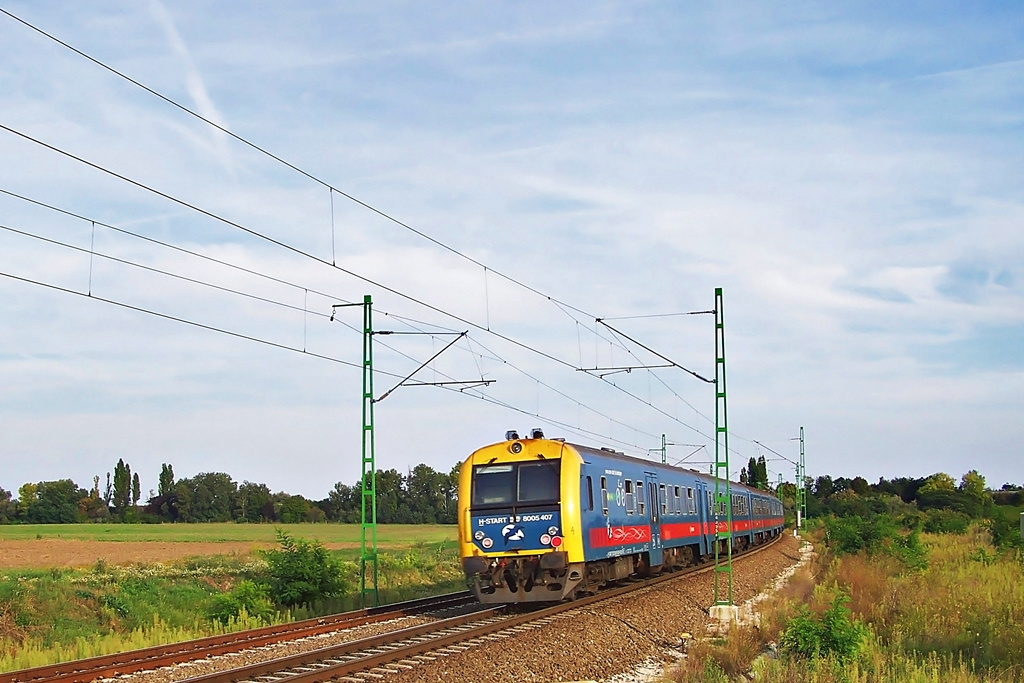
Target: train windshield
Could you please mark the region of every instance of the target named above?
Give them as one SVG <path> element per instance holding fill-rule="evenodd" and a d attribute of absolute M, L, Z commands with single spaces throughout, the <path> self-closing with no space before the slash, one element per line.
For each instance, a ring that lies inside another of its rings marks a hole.
<path fill-rule="evenodd" d="M 529 504 L 559 501 L 560 460 L 537 462 L 515 463 L 475 466 L 473 473 L 472 506 L 478 506 Z"/>
<path fill-rule="evenodd" d="M 560 460 L 558 460 L 519 464 L 519 493 L 518 502 L 527 503 L 555 501 L 559 499 Z"/>

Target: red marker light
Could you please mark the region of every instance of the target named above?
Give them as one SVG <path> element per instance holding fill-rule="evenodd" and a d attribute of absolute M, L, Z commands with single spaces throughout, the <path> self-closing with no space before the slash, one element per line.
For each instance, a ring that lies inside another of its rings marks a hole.
<path fill-rule="evenodd" d="M 557 548 L 561 546 L 562 544 L 562 538 L 557 536 L 552 538 L 550 543 L 553 548 Z"/>

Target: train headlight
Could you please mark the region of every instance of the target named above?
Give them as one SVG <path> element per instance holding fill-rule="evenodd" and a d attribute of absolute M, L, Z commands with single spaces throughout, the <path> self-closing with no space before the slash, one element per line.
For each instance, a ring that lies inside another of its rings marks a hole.
<path fill-rule="evenodd" d="M 519 454 L 523 449 L 523 444 L 515 440 L 510 446 L 510 451 L 514 454 Z"/>
<path fill-rule="evenodd" d="M 558 527 L 556 526 L 551 526 L 547 531 L 548 535 L 551 536 L 556 536 L 558 533 Z"/>
<path fill-rule="evenodd" d="M 543 545 L 547 545 L 551 543 L 551 536 L 547 534 L 543 534 L 540 538 L 540 543 Z"/>
<path fill-rule="evenodd" d="M 482 542 L 481 540 L 481 545 L 482 545 L 484 549 L 490 549 L 493 545 L 493 540 L 489 538 L 483 538 Z"/>
<path fill-rule="evenodd" d="M 474 535 L 475 540 L 480 541 L 485 537 L 485 533 L 482 530 L 478 530 Z"/>

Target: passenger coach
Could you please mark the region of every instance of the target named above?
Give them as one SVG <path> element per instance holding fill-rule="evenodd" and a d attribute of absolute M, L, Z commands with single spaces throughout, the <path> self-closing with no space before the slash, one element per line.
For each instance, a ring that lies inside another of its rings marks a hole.
<path fill-rule="evenodd" d="M 618 452 L 545 439 L 541 430 L 534 430 L 527 440 L 510 431 L 505 441 L 479 449 L 462 464 L 459 483 L 459 543 L 467 582 L 481 602 L 501 603 L 563 600 L 628 576 L 695 564 L 714 554 L 715 522 L 725 532 L 726 509 L 713 503 L 715 481 L 710 475 L 624 455 Z M 762 543 L 782 533 L 783 513 L 781 502 L 770 493 L 733 482 L 731 486 L 732 519 L 731 538 L 735 550 Z"/>

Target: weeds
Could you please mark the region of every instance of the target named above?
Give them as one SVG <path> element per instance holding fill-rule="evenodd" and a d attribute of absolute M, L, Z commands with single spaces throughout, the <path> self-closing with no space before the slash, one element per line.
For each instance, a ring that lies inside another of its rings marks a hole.
<path fill-rule="evenodd" d="M 272 603 L 262 586 L 268 574 L 268 562 L 233 556 L 193 558 L 177 563 L 116 567 L 100 561 L 88 569 L 23 571 L 0 574 L 0 672 L 162 644 L 360 608 L 361 597 L 356 589 L 285 612 Z M 465 589 L 456 543 L 450 541 L 420 542 L 379 556 L 379 597 L 383 604 Z M 352 551 L 329 551 L 330 559 L 341 567 L 341 580 L 348 587 L 360 585 L 358 564 L 347 559 Z"/>
<path fill-rule="evenodd" d="M 802 606 L 797 616 L 790 620 L 780 639 L 780 646 L 784 653 L 805 658 L 831 657 L 841 662 L 849 661 L 858 653 L 864 640 L 868 634 L 868 630 L 861 622 L 851 619 L 851 612 L 846 606 L 850 597 L 841 591 L 835 595 L 830 606 L 821 617 L 815 617 L 806 606 Z"/>
<path fill-rule="evenodd" d="M 996 550 L 986 529 L 974 525 L 964 534 L 920 534 L 898 547 L 878 542 L 873 553 L 865 548 L 855 553 L 825 554 L 817 587 L 808 592 L 805 578 L 797 578 L 774 599 L 761 604 L 761 630 L 734 630 L 739 645 L 707 642 L 696 645 L 673 681 L 736 680 L 751 674 L 764 682 L 904 681 L 968 683 L 1024 681 L 1024 566 L 1016 553 Z M 771 638 L 780 642 L 780 657 L 756 656 L 737 669 L 735 653 L 759 648 L 763 653 Z M 909 572 L 906 553 L 928 561 Z M 842 532 L 830 536 L 843 540 Z"/>

